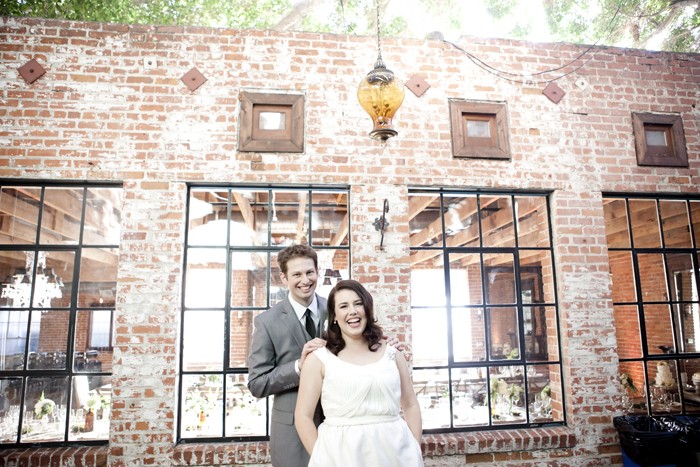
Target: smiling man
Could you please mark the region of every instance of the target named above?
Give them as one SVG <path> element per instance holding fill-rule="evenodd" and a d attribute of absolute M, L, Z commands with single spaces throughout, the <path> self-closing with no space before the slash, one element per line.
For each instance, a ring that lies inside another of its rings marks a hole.
<path fill-rule="evenodd" d="M 315 336 L 320 336 L 321 324 L 326 320 L 326 300 L 315 293 L 318 280 L 318 260 L 316 252 L 308 245 L 291 245 L 278 253 L 278 262 L 280 269 L 280 278 L 289 291 L 288 296 L 273 307 L 257 316 L 254 321 L 254 330 L 248 362 L 249 373 L 248 388 L 254 396 L 260 398 L 274 395 L 271 418 L 270 447 L 273 467 L 307 467 L 310 457 L 301 442 L 294 425 L 294 414 L 297 398 L 301 369 L 307 356 L 316 349 L 325 346 L 325 341 Z M 322 416 L 318 406 L 314 418 L 315 425 L 320 424 Z"/>

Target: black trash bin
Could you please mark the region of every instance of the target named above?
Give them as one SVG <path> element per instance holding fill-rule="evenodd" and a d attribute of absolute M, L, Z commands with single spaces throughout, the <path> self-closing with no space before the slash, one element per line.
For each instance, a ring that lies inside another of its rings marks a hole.
<path fill-rule="evenodd" d="M 682 433 L 683 429 L 677 424 L 675 430 L 672 424 L 663 421 L 656 417 L 644 415 L 635 416 L 630 415 L 613 417 L 613 422 L 618 431 L 623 454 L 623 466 L 628 467 L 649 467 L 653 466 L 674 467 L 685 467 L 680 458 Z"/>
<path fill-rule="evenodd" d="M 700 417 L 696 416 L 678 415 L 661 417 L 660 420 L 664 425 L 668 431 L 676 431 L 681 434 L 680 441 L 679 465 L 690 467 L 700 467 Z"/>

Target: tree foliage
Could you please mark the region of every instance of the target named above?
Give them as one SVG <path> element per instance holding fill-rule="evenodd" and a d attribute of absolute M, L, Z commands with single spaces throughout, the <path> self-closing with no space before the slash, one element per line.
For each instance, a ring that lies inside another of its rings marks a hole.
<path fill-rule="evenodd" d="M 588 44 L 622 45 L 637 48 L 692 52 L 700 52 L 700 0 L 590 0 L 586 2 L 579 0 L 542 0 L 550 32 L 554 40 Z M 495 18 L 502 18 L 513 14 L 516 8 L 529 0 L 486 0 L 490 14 Z M 510 30 L 512 37 L 523 37 L 522 31 Z"/>
<path fill-rule="evenodd" d="M 448 29 L 459 30 L 463 11 L 469 13 L 473 0 L 325 0 L 3 0 L 0 4 L 0 16 L 30 16 L 74 20 L 142 24 L 183 25 L 261 29 L 271 29 L 370 35 L 376 34 L 377 4 L 380 11 L 382 36 L 421 37 L 415 33 L 416 24 L 431 19 Z M 538 0 L 482 0 L 493 21 L 507 22 L 509 30 L 501 36 L 525 39 L 536 27 L 526 12 L 538 4 L 543 6 L 552 41 L 562 41 L 588 44 L 615 45 L 676 51 L 700 52 L 700 0 Z M 417 4 L 421 10 L 408 10 L 406 2 Z"/>

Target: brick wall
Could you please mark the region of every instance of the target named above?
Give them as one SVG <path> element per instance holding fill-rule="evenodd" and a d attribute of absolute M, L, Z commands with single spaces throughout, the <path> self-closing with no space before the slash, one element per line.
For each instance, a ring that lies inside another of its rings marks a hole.
<path fill-rule="evenodd" d="M 699 56 L 597 47 L 578 59 L 585 47 L 462 37 L 458 45 L 492 67 L 529 76 L 523 83 L 498 78 L 443 41 L 382 39 L 385 63 L 403 80 L 418 74 L 432 86 L 420 99 L 409 91 L 395 119 L 399 135 L 384 146 L 367 138 L 372 124 L 355 100 L 356 87 L 377 58 L 375 38 L 339 35 L 120 25 L 0 18 L 0 177 L 12 179 L 118 180 L 124 183 L 125 198 L 121 231 L 113 368 L 112 426 L 109 447 L 2 452 L 7 465 L 85 465 L 264 465 L 269 460 L 266 443 L 174 446 L 177 397 L 178 328 L 183 244 L 186 182 L 345 184 L 351 185 L 352 276 L 371 285 L 379 315 L 391 323 L 385 329 L 410 342 L 407 188 L 416 186 L 552 189 L 552 221 L 560 311 L 568 427 L 423 437 L 428 466 L 451 466 L 502 461 L 506 465 L 605 465 L 622 461 L 612 417 L 620 412 L 616 344 L 601 194 L 606 191 L 697 192 L 700 181 Z M 239 94 L 242 90 L 303 92 L 306 98 L 305 153 L 237 153 Z M 512 161 L 458 160 L 452 159 L 448 102 L 450 98 L 507 102 Z M 683 117 L 690 169 L 637 167 L 631 121 L 631 111 L 676 112 Z M 33 57 L 47 69 L 46 75 L 28 86 L 16 70 Z M 391 205 L 383 252 L 371 221 L 380 216 L 385 198 Z M 208 81 L 192 93 L 179 78 L 195 65 Z M 543 95 L 544 80 L 555 78 L 567 95 L 556 105 Z M 156 67 L 144 66 L 144 59 L 155 59 Z M 561 67 L 560 71 L 538 75 L 539 71 Z"/>

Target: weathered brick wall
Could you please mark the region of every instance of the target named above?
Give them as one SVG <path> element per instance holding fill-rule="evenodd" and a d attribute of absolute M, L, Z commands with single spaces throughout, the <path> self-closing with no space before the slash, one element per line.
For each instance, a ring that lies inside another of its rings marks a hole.
<path fill-rule="evenodd" d="M 700 184 L 700 110 L 697 105 L 700 83 L 700 56 L 596 47 L 579 59 L 583 46 L 463 38 L 458 45 L 497 69 L 531 76 L 525 84 L 495 77 L 454 47 L 441 41 L 383 39 L 383 55 L 388 66 L 404 80 L 418 74 L 432 86 L 420 99 L 408 91 L 395 120 L 399 135 L 384 146 L 367 138 L 372 125 L 355 98 L 357 83 L 372 67 L 377 54 L 375 38 L 338 35 L 122 25 L 0 18 L 0 177 L 12 179 L 123 180 L 125 196 L 116 310 L 112 421 L 109 448 L 0 452 L 7 465 L 18 465 L 30 457 L 35 465 L 148 465 L 254 465 L 267 463 L 267 443 L 176 447 L 174 443 L 177 397 L 178 327 L 184 227 L 186 181 L 351 185 L 353 277 L 371 284 L 379 310 L 393 321 L 386 329 L 410 341 L 407 192 L 411 186 L 475 187 L 552 190 L 552 218 L 560 311 L 568 428 L 425 436 L 424 448 L 428 466 L 451 466 L 499 461 L 512 465 L 603 465 L 620 462 L 620 450 L 611 417 L 619 412 L 616 348 L 601 191 L 697 192 Z M 304 154 L 237 153 L 240 90 L 288 90 L 306 94 Z M 452 159 L 448 98 L 507 102 L 512 161 Z M 634 111 L 677 112 L 683 117 L 690 169 L 637 167 L 630 112 Z M 17 68 L 33 57 L 47 69 L 46 75 L 29 86 L 19 76 Z M 389 225 L 382 252 L 372 221 L 381 215 L 384 198 L 390 200 Z M 567 94 L 558 105 L 543 96 L 543 80 L 562 76 L 557 82 Z M 192 93 L 179 78 L 195 65 L 208 81 Z M 144 67 L 144 58 L 156 58 L 156 68 Z M 588 83 L 584 88 L 574 84 L 580 77 Z M 542 75 L 537 72 L 562 67 L 559 71 Z"/>

